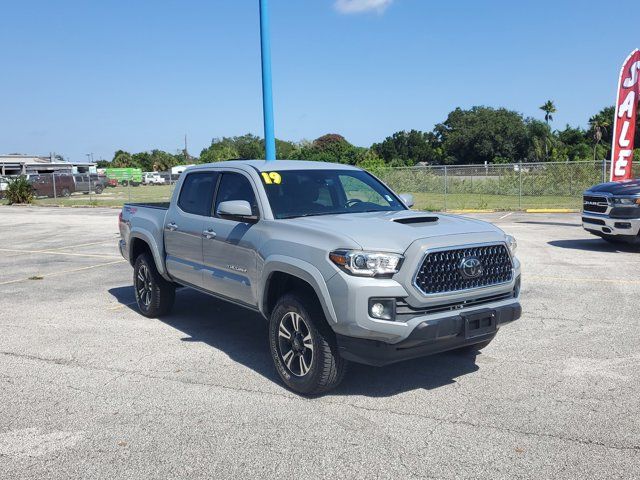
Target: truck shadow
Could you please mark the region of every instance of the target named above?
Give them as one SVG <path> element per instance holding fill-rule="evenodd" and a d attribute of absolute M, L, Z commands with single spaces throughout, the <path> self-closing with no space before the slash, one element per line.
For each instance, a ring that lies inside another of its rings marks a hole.
<path fill-rule="evenodd" d="M 158 320 L 185 334 L 183 342 L 202 342 L 225 353 L 233 360 L 258 373 L 270 381 L 282 385 L 272 361 L 268 346 L 268 330 L 266 320 L 260 315 L 189 289 L 180 289 L 176 295 L 176 305 L 172 313 Z M 373 367 L 356 364 L 351 364 L 345 379 L 339 387 L 327 395 L 359 395 L 375 397 L 386 397 L 417 389 L 433 389 L 454 383 L 456 378 L 477 371 L 476 354 L 445 353 L 399 363 L 384 367 Z M 132 286 L 110 288 L 109 293 L 120 303 L 138 313 Z"/>
<path fill-rule="evenodd" d="M 611 243 L 599 238 L 592 238 L 588 239 L 579 239 L 557 240 L 549 241 L 548 244 L 555 247 L 587 251 L 607 253 L 628 252 L 632 253 L 637 252 L 640 250 L 639 246 L 623 243 Z"/>

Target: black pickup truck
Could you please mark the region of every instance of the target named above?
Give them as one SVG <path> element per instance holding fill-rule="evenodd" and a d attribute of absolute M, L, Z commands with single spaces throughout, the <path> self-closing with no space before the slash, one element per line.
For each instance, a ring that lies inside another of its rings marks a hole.
<path fill-rule="evenodd" d="M 597 235 L 610 242 L 626 242 L 634 244 L 640 244 L 640 179 L 612 182 L 595 185 L 583 193 L 583 201 L 582 223 L 584 228 L 591 233 Z"/>

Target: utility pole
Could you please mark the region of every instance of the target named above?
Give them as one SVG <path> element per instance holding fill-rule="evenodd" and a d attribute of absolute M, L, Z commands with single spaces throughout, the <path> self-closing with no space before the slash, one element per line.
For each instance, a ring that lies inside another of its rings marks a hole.
<path fill-rule="evenodd" d="M 259 0 L 260 16 L 261 59 L 262 67 L 263 112 L 264 122 L 265 156 L 267 161 L 276 160 L 273 112 L 272 85 L 270 39 L 268 9 L 268 0 Z"/>

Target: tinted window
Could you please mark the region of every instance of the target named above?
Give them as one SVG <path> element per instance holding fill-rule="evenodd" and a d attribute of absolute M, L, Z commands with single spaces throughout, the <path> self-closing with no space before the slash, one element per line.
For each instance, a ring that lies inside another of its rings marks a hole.
<path fill-rule="evenodd" d="M 211 208 L 217 176 L 215 172 L 208 172 L 204 173 L 190 173 L 184 180 L 177 205 L 184 211 L 188 213 L 204 216 L 209 216 L 211 212 Z"/>
<path fill-rule="evenodd" d="M 237 173 L 224 172 L 219 187 L 216 199 L 215 211 L 217 211 L 218 205 L 222 202 L 236 200 L 245 200 L 251 205 L 253 215 L 258 215 L 258 208 L 254 192 L 250 182 L 246 177 Z"/>

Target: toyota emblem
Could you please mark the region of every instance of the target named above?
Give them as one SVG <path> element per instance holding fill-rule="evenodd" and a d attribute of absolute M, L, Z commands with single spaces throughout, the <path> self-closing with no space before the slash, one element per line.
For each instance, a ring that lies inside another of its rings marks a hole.
<path fill-rule="evenodd" d="M 474 257 L 467 257 L 462 260 L 459 267 L 460 272 L 464 278 L 470 279 L 474 279 L 479 277 L 483 272 L 483 267 L 481 262 L 478 258 Z"/>

